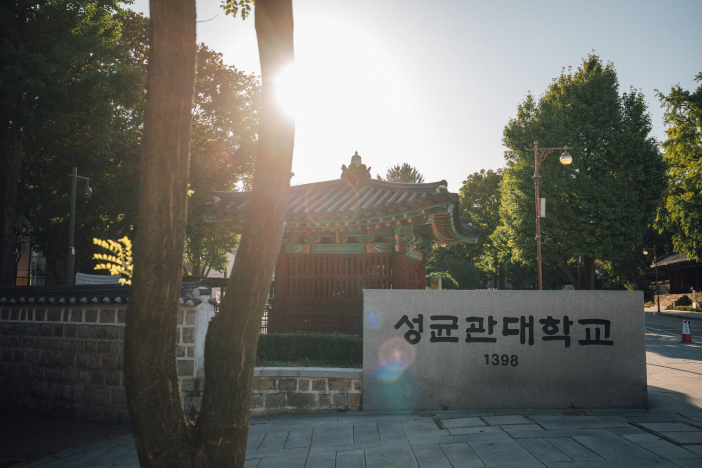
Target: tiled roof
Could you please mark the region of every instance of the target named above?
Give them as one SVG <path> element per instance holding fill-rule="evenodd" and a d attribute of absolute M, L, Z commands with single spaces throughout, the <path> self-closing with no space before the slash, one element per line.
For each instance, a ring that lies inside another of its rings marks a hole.
<path fill-rule="evenodd" d="M 471 225 L 471 219 L 458 216 L 458 195 L 447 190 L 447 182 L 443 180 L 438 182 L 417 184 L 383 181 L 375 179 L 361 179 L 355 185 L 344 179 L 333 180 L 290 187 L 286 219 L 287 223 L 338 221 L 353 221 L 425 209 L 443 204 L 449 204 L 453 212 L 454 224 L 459 233 L 468 237 L 477 237 L 480 232 Z M 219 218 L 246 219 L 250 192 L 213 192 L 213 202 L 201 205 L 201 211 Z"/>
<path fill-rule="evenodd" d="M 0 287 L 0 305 L 29 304 L 45 304 L 50 305 L 96 303 L 127 303 L 129 295 L 130 287 L 117 284 L 109 284 L 105 285 L 80 285 L 66 286 L 62 285 L 42 286 L 24 286 Z M 200 281 L 190 283 L 181 283 L 181 291 L 180 304 L 195 305 L 202 303 L 200 296 L 210 296 L 210 290 L 205 287 L 200 287 Z"/>
<path fill-rule="evenodd" d="M 695 261 L 695 259 L 689 259 L 686 253 L 671 252 L 663 256 L 658 259 L 658 266 L 662 266 L 667 265 L 684 262 L 691 261 Z M 651 263 L 651 267 L 655 267 L 655 263 Z"/>

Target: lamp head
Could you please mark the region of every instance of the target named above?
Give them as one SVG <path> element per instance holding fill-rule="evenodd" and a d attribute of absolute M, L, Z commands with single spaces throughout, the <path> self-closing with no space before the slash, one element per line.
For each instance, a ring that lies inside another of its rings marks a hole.
<path fill-rule="evenodd" d="M 560 160 L 561 164 L 566 165 L 570 165 L 572 162 L 572 156 L 565 150 L 560 157 Z"/>
<path fill-rule="evenodd" d="M 648 253 L 648 250 L 643 250 L 643 254 L 646 255 L 648 255 L 649 251 Z"/>
<path fill-rule="evenodd" d="M 86 181 L 85 186 L 81 195 L 86 199 L 90 199 L 92 193 L 92 189 L 90 188 L 88 183 L 90 179 L 86 179 Z"/>

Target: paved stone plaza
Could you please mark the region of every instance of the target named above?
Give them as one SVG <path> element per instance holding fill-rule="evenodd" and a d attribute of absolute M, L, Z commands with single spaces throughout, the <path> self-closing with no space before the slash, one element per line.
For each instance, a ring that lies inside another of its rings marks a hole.
<path fill-rule="evenodd" d="M 270 468 L 423 467 L 561 467 L 565 468 L 632 467 L 702 467 L 702 344 L 679 345 L 681 319 L 647 314 L 647 360 L 650 410 L 588 410 L 577 408 L 558 410 L 486 410 L 379 413 L 358 412 L 260 416 L 252 418 L 246 467 Z M 124 436 L 51 456 L 22 466 L 40 466 L 45 468 L 84 467 L 139 467 L 132 437 Z M 702 341 L 702 321 L 695 320 L 692 329 L 694 341 Z"/>

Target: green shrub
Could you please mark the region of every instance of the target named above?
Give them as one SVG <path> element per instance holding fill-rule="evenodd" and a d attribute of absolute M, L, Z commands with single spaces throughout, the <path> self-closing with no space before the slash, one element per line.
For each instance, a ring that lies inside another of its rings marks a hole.
<path fill-rule="evenodd" d="M 644 307 L 648 308 L 655 307 L 656 304 L 653 302 L 648 301 L 650 302 L 644 302 Z"/>
<path fill-rule="evenodd" d="M 700 312 L 702 312 L 702 308 L 701 307 L 693 308 L 693 307 L 689 305 L 687 306 L 668 306 L 666 310 L 690 311 Z"/>
<path fill-rule="evenodd" d="M 257 362 L 276 361 L 292 362 L 307 361 L 323 363 L 332 363 L 347 364 L 351 366 L 362 366 L 363 338 L 346 337 L 331 335 L 275 334 L 263 334 L 259 336 Z"/>

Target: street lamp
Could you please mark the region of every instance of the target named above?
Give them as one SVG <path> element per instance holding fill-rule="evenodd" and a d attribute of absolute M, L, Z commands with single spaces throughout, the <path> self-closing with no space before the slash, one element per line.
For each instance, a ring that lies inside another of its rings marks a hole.
<path fill-rule="evenodd" d="M 539 162 L 544 161 L 546 157 L 556 150 L 563 150 L 560 160 L 561 164 L 568 165 L 572 163 L 572 157 L 566 150 L 574 148 L 565 146 L 562 148 L 538 148 L 538 142 L 534 142 L 534 148 L 527 151 L 534 151 L 535 155 L 535 173 L 533 177 L 535 185 L 536 211 L 536 238 L 537 248 L 538 270 L 539 290 L 543 290 L 542 271 L 542 265 L 541 246 L 546 244 L 548 240 L 542 243 L 541 238 L 540 223 L 541 215 L 541 206 L 539 195 L 539 186 L 541 177 L 538 171 Z"/>
<path fill-rule="evenodd" d="M 657 265 L 657 257 L 656 246 L 654 245 L 653 247 L 655 271 L 656 277 L 656 301 L 658 305 L 658 311 L 660 314 L 660 307 L 659 286 L 658 272 Z M 648 255 L 649 253 L 648 249 L 644 249 L 643 252 L 644 255 Z"/>
<path fill-rule="evenodd" d="M 74 274 L 75 252 L 74 242 L 75 220 L 76 191 L 77 187 L 77 179 L 81 179 L 85 180 L 85 186 L 83 189 L 81 194 L 84 198 L 89 199 L 92 193 L 92 189 L 90 188 L 88 183 L 90 178 L 79 176 L 77 174 L 77 167 L 73 167 L 72 173 L 67 176 L 72 177 L 71 186 L 70 211 L 69 224 L 69 245 L 65 267 L 65 285 L 74 285 Z"/>

